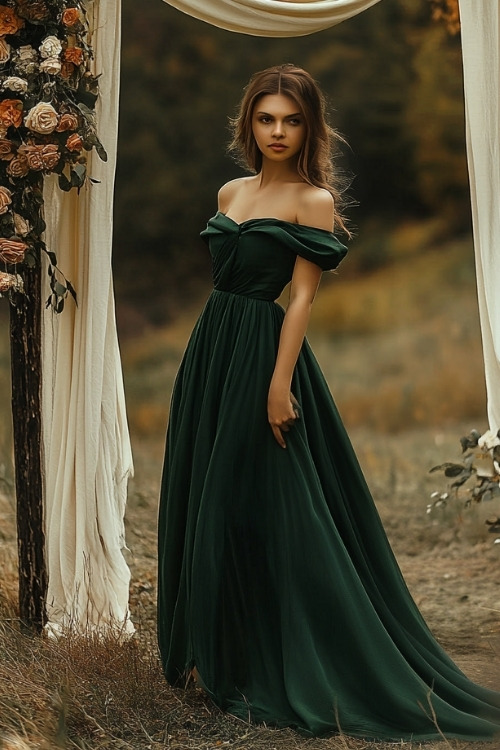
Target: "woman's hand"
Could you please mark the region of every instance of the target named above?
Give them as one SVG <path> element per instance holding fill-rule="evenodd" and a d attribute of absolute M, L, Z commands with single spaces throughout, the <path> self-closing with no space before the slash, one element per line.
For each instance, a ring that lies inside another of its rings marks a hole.
<path fill-rule="evenodd" d="M 295 422 L 299 417 L 299 405 L 293 394 L 289 391 L 278 390 L 271 387 L 268 396 L 268 420 L 272 430 L 275 439 L 282 448 L 286 448 L 286 443 L 282 432 L 287 432 L 294 426 Z"/>

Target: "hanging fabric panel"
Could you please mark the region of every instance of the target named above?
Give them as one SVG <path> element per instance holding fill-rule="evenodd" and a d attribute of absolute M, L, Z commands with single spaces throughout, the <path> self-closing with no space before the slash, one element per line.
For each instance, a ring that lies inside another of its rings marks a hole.
<path fill-rule="evenodd" d="M 120 2 L 100 2 L 96 0 L 88 9 L 93 28 L 92 41 L 95 53 L 95 72 L 100 75 L 100 95 L 96 111 L 99 132 L 108 154 L 106 164 L 93 151 L 87 172 L 98 184 L 87 184 L 78 196 L 75 190 L 65 194 L 58 189 L 56 177 L 46 179 L 44 191 L 47 247 L 57 253 L 59 266 L 77 290 L 78 307 L 69 298 L 60 316 L 47 309 L 43 314 L 43 418 L 46 488 L 46 551 L 49 581 L 47 605 L 50 631 L 54 632 L 70 625 L 80 630 L 119 627 L 130 633 L 134 629 L 128 617 L 129 570 L 122 553 L 124 545 L 124 515 L 128 477 L 133 467 L 126 418 L 120 357 L 117 340 L 111 266 L 112 216 L 117 133 L 120 50 Z"/>
<path fill-rule="evenodd" d="M 302 36 L 316 32 L 332 26 L 365 10 L 381 0 L 204 0 L 163 0 L 170 5 L 187 14 L 221 28 L 231 31 L 257 36 L 284 37 Z"/>
<path fill-rule="evenodd" d="M 479 303 L 488 398 L 488 416 L 491 429 L 497 431 L 500 427 L 500 174 L 500 12 L 498 0 L 482 0 L 479 12 L 477 3 L 472 0 L 460 0 L 466 115 L 466 130 Z"/>

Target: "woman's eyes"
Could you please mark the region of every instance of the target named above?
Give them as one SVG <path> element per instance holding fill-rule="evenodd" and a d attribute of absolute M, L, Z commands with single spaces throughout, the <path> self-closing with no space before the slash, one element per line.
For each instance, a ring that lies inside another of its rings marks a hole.
<path fill-rule="evenodd" d="M 273 122 L 273 118 L 272 118 L 268 116 L 261 116 L 258 121 L 264 124 L 270 124 Z M 294 126 L 298 126 L 301 125 L 301 120 L 298 118 L 291 118 L 285 121 Z"/>

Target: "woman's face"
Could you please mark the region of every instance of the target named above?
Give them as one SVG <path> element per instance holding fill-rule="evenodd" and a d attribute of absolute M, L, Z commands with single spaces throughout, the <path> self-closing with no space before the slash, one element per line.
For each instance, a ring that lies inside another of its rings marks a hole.
<path fill-rule="evenodd" d="M 252 131 L 258 147 L 264 158 L 274 162 L 286 161 L 298 156 L 306 138 L 306 128 L 305 119 L 299 106 L 295 100 L 287 95 L 275 94 L 271 95 L 265 95 L 258 99 L 252 114 Z"/>

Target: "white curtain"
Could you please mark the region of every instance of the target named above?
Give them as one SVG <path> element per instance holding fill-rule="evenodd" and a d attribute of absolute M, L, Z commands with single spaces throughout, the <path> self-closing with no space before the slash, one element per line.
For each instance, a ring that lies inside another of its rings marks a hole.
<path fill-rule="evenodd" d="M 100 183 L 87 185 L 80 194 L 60 192 L 55 178 L 47 179 L 44 192 L 47 246 L 57 254 L 58 264 L 77 290 L 78 306 L 69 298 L 62 314 L 56 316 L 50 309 L 43 312 L 42 399 L 46 486 L 46 551 L 49 583 L 48 592 L 49 629 L 53 632 L 70 625 L 80 630 L 116 627 L 132 632 L 128 606 L 130 573 L 122 553 L 125 542 L 123 521 L 128 477 L 133 467 L 126 419 L 121 366 L 116 331 L 111 266 L 112 216 L 117 130 L 120 51 L 120 2 L 97 1 L 88 5 L 93 30 L 92 41 L 95 53 L 95 72 L 99 74 L 101 91 L 97 109 L 98 130 L 109 157 L 105 164 L 93 153 L 89 165 L 89 174 Z"/>
<path fill-rule="evenodd" d="M 325 29 L 357 14 L 376 4 L 379 0 L 196 0 L 163 0 L 170 5 L 187 14 L 224 29 L 256 36 L 283 37 L 303 36 Z"/>
<path fill-rule="evenodd" d="M 460 0 L 466 115 L 466 130 L 478 289 L 488 402 L 488 416 L 491 429 L 497 431 L 500 427 L 500 75 L 500 10 L 498 0 L 482 0 L 480 6 L 473 0 Z"/>

